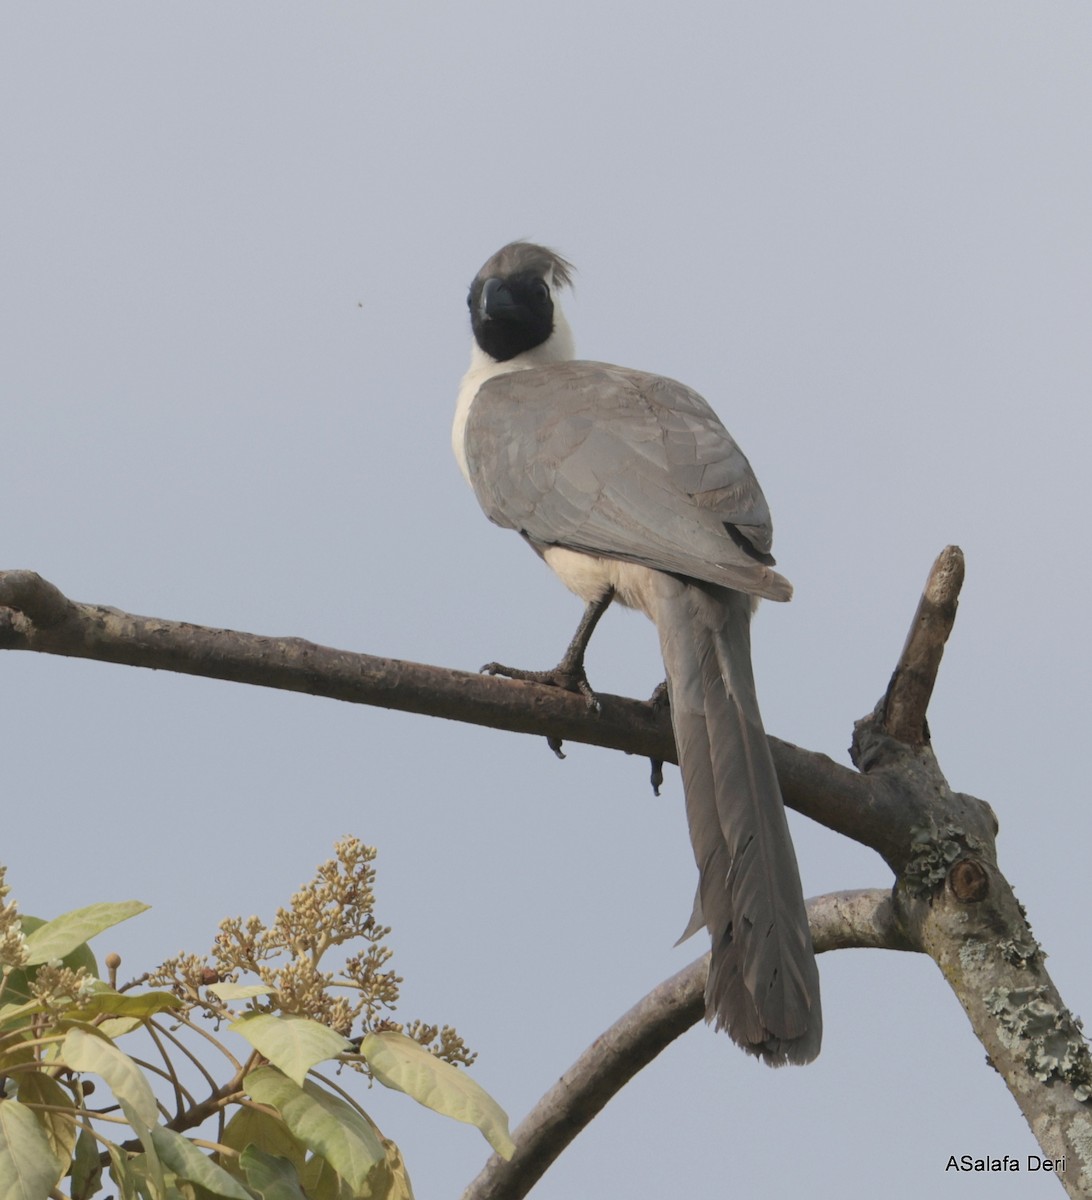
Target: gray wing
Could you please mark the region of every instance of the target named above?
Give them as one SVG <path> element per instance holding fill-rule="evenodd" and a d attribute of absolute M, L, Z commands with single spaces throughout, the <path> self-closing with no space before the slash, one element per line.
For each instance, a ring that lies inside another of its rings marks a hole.
<path fill-rule="evenodd" d="M 537 547 L 559 546 L 629 561 L 777 600 L 789 599 L 792 585 L 771 568 L 772 526 L 769 509 L 747 459 L 704 399 L 675 380 L 596 362 L 571 361 L 494 377 L 480 388 L 467 421 L 466 450 L 471 481 L 482 508 L 494 523 L 520 531 Z"/>

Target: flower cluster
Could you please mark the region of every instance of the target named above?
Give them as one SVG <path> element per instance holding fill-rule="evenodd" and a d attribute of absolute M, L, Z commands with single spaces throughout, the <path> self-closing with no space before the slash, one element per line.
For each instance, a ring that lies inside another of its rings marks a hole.
<path fill-rule="evenodd" d="M 51 1013 L 57 1014 L 84 1007 L 90 1002 L 96 982 L 83 966 L 73 970 L 57 962 L 44 964 L 38 967 L 29 983 L 30 995 Z"/>
<path fill-rule="evenodd" d="M 6 902 L 11 887 L 6 883 L 6 868 L 0 865 L 0 968 L 5 974 L 10 970 L 22 967 L 26 962 L 28 955 L 25 936 L 23 932 L 16 902 Z"/>
<path fill-rule="evenodd" d="M 221 923 L 209 960 L 183 954 L 167 961 L 148 977 L 152 984 L 169 987 L 192 1007 L 202 1007 L 218 1020 L 232 1014 L 223 1001 L 207 990 L 211 983 L 247 984 L 256 980 L 270 991 L 249 1001 L 251 1007 L 311 1018 L 350 1038 L 355 1026 L 362 1033 L 380 1029 L 399 1029 L 448 1062 L 469 1065 L 475 1057 L 454 1029 L 416 1021 L 404 1027 L 385 1015 L 396 1010 L 402 978 L 388 967 L 393 951 L 383 943 L 392 930 L 374 918 L 375 849 L 348 835 L 335 844 L 334 857 L 321 865 L 314 878 L 295 893 L 287 908 L 280 908 L 269 926 L 256 916 L 228 918 Z M 364 947 L 348 953 L 340 967 L 331 967 L 322 960 L 334 949 L 364 942 Z"/>

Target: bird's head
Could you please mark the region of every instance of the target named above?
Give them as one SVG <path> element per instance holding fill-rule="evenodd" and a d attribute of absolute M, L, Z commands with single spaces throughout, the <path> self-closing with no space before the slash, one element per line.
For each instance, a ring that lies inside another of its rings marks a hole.
<path fill-rule="evenodd" d="M 503 247 L 485 263 L 471 284 L 468 299 L 473 334 L 479 349 L 496 362 L 508 362 L 524 354 L 535 361 L 556 361 L 571 358 L 573 354 L 571 334 L 557 300 L 557 290 L 571 284 L 572 266 L 552 250 L 524 241 L 515 241 Z"/>

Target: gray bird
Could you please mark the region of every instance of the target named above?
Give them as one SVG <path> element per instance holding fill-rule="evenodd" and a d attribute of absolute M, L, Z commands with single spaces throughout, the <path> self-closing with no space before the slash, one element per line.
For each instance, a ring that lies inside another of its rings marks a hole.
<path fill-rule="evenodd" d="M 583 670 L 584 651 L 596 621 L 613 599 L 643 611 L 658 627 L 699 885 L 689 933 L 705 924 L 713 942 L 705 1015 L 745 1049 L 774 1065 L 809 1062 L 818 1054 L 821 1038 L 819 980 L 794 850 L 755 692 L 750 653 L 750 618 L 758 598 L 789 600 L 792 585 L 773 569 L 770 511 L 747 460 L 705 400 L 685 385 L 664 377 L 574 357 L 572 335 L 558 301 L 558 291 L 571 283 L 571 265 L 549 248 L 513 241 L 487 260 L 470 287 L 468 302 L 474 339 L 470 368 L 461 382 L 453 430 L 454 455 L 490 521 L 518 532 L 587 606 L 573 643 L 555 672 L 522 672 L 491 663 L 485 670 L 577 688 L 595 701 Z"/>

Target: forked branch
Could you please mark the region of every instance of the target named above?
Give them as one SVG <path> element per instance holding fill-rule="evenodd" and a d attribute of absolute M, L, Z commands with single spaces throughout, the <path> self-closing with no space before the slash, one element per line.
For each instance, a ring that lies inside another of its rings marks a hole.
<path fill-rule="evenodd" d="M 856 772 L 820 755 L 770 738 L 786 804 L 880 853 L 897 879 L 891 895 L 853 894 L 822 898 L 809 909 L 818 950 L 862 944 L 925 951 L 938 963 L 988 1052 L 1070 1195 L 1092 1198 L 1092 1063 L 1079 1028 L 1044 969 L 1044 957 L 996 860 L 996 819 L 987 803 L 951 790 L 929 746 L 926 710 L 955 613 L 963 572 L 962 553 L 950 546 L 935 563 L 888 690 L 873 713 L 856 724 L 852 752 Z M 88 658 L 268 686 L 610 748 L 665 761 L 676 761 L 668 715 L 651 704 L 600 693 L 601 711 L 590 713 L 583 698 L 547 687 L 332 649 L 296 638 L 273 638 L 144 617 L 73 601 L 31 571 L 0 572 L 0 647 Z M 517 1160 L 487 1169 L 466 1196 L 521 1197 L 572 1135 L 558 1130 L 584 1125 L 629 1078 L 701 1015 L 705 965 L 701 960 L 656 990 L 592 1047 L 517 1131 Z"/>

